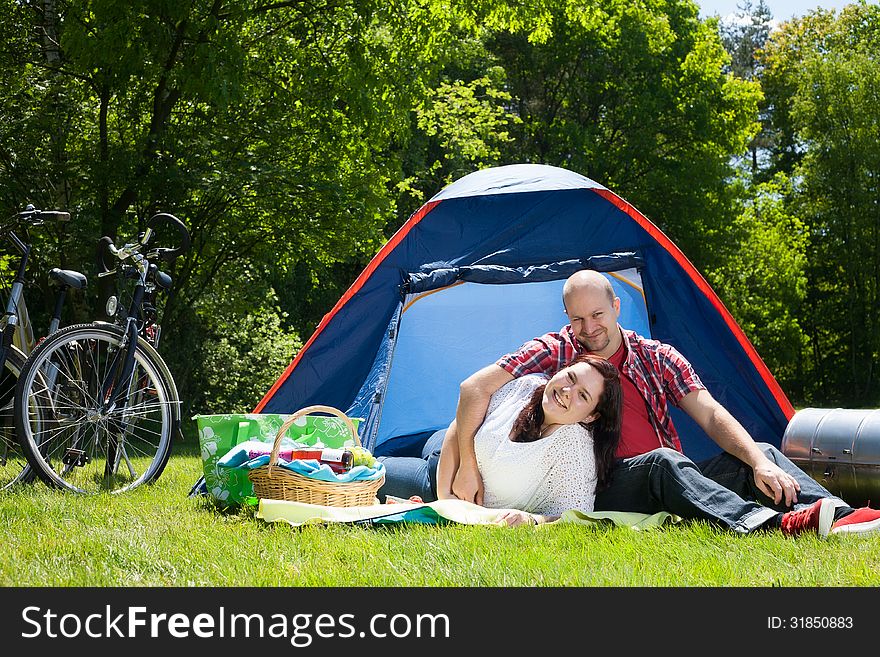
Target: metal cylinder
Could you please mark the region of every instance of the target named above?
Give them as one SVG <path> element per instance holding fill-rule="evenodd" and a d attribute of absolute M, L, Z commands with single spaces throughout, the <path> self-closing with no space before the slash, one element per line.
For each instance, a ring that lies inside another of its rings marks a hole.
<path fill-rule="evenodd" d="M 845 500 L 852 507 L 864 506 L 871 502 L 876 506 L 880 504 L 880 409 L 841 409 L 805 408 L 795 413 L 787 426 L 782 439 L 781 451 L 792 461 L 831 492 Z"/>

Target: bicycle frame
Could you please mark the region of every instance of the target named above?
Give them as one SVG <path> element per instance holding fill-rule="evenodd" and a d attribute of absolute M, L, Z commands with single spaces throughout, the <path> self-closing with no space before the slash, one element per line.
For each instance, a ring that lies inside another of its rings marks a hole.
<path fill-rule="evenodd" d="M 0 372 L 6 382 L 9 376 L 17 376 L 14 372 L 23 368 L 23 364 L 36 346 L 36 342 L 25 300 L 26 274 L 32 250 L 28 233 L 28 226 L 42 225 L 46 219 L 68 220 L 71 216 L 65 212 L 36 210 L 31 205 L 8 223 L 4 222 L 0 228 L 0 237 L 11 243 L 19 255 L 16 270 L 10 287 L 3 320 L 0 326 Z M 59 282 L 58 295 L 47 335 L 57 331 L 64 299 L 68 287 L 82 288 L 86 284 L 85 277 L 76 272 L 55 269 L 49 274 Z M 4 425 L 0 451 L 0 466 L 5 468 L 9 462 L 10 450 L 15 450 L 14 443 L 19 438 Z M 29 470 L 26 465 L 14 479 L 7 479 L 7 472 L 3 471 L 1 483 L 3 490 L 12 483 L 29 480 Z M 5 402 L 1 410 L 4 414 L 8 409 Z M 19 225 L 22 233 L 16 232 Z M 10 402 L 15 399 L 11 395 Z"/>
<path fill-rule="evenodd" d="M 117 248 L 110 237 L 102 237 L 98 245 L 98 276 L 118 275 L 134 281 L 133 292 L 125 308 L 116 313 L 116 299 L 108 300 L 107 313 L 117 320 L 113 322 L 97 321 L 65 327 L 38 345 L 23 366 L 16 386 L 14 419 L 27 460 L 38 476 L 51 486 L 85 494 L 102 491 L 121 492 L 152 481 L 163 471 L 170 455 L 172 439 L 180 432 L 180 398 L 168 367 L 155 348 L 159 332 L 154 297 L 159 289 L 170 289 L 173 279 L 158 268 L 157 260 L 171 261 L 189 247 L 189 235 L 184 224 L 172 215 L 160 213 L 151 217 L 145 230 L 136 241 Z M 175 248 L 148 246 L 159 226 L 167 224 L 176 229 L 180 238 Z M 112 255 L 117 262 L 113 268 L 107 266 L 104 255 Z"/>
<path fill-rule="evenodd" d="M 109 373 L 102 386 L 102 411 L 107 412 L 112 411 L 120 401 L 124 404 L 127 400 L 121 397 L 124 387 L 116 384 L 127 381 L 132 375 L 134 363 L 134 352 L 137 347 L 138 337 L 137 318 L 132 316 L 132 312 L 136 312 L 143 295 L 143 286 L 139 284 L 136 288 L 126 321 L 125 330 L 125 340 L 122 350 L 116 354 L 110 368 Z"/>
<path fill-rule="evenodd" d="M 0 373 L 5 374 L 9 351 L 15 348 L 13 343 L 17 333 L 21 334 L 22 325 L 19 321 L 18 310 L 22 301 L 25 280 L 24 275 L 30 251 L 30 247 L 22 242 L 13 232 L 9 231 L 9 238 L 21 253 L 20 263 L 12 285 L 4 316 L 5 322 L 0 339 Z M 8 461 L 11 444 L 7 443 L 8 438 L 3 438 L 0 453 L 0 466 L 5 468 Z"/>
<path fill-rule="evenodd" d="M 111 414 L 119 407 L 127 407 L 133 395 L 137 396 L 141 394 L 142 383 L 132 381 L 135 364 L 135 352 L 145 341 L 153 348 L 157 347 L 160 331 L 155 321 L 155 308 L 153 304 L 157 282 L 148 278 L 153 265 L 130 244 L 116 252 L 125 254 L 122 259 L 130 258 L 137 273 L 137 280 L 124 322 L 124 338 L 120 349 L 114 356 L 101 387 L 101 404 L 99 413 L 103 416 Z M 128 423 L 119 420 L 115 421 L 116 431 L 111 433 L 107 448 L 105 479 L 109 482 L 118 468 L 120 459 L 124 458 L 131 470 L 131 465 L 124 447 L 129 430 Z M 141 241 L 141 245 L 145 244 L 152 238 L 152 229 L 148 228 Z M 175 430 L 179 430 L 179 408 L 173 411 Z M 144 325 L 139 327 L 142 311 Z M 164 360 L 158 359 L 165 369 Z M 177 397 L 176 385 L 173 392 Z M 174 383 L 169 371 L 169 379 Z"/>
<path fill-rule="evenodd" d="M 29 330 L 30 324 L 27 318 L 22 323 L 18 308 L 23 308 L 22 300 L 25 283 L 25 274 L 31 250 L 30 246 L 23 241 L 10 229 L 7 234 L 9 239 L 21 254 L 16 274 L 12 284 L 10 293 L 5 312 L 5 323 L 0 341 L 0 369 L 5 365 L 6 354 L 9 348 L 13 345 L 16 333 L 18 333 L 22 352 L 27 354 L 34 343 L 32 331 Z"/>
<path fill-rule="evenodd" d="M 19 261 L 6 306 L 0 342 L 0 368 L 4 367 L 7 350 L 15 345 L 26 357 L 33 349 L 36 342 L 24 296 L 26 281 L 25 276 L 33 246 L 26 242 L 10 227 L 3 227 L 2 236 L 9 240 L 20 254 Z M 23 222 L 26 216 L 35 225 L 41 225 L 45 218 L 52 218 L 65 221 L 70 219 L 69 213 L 54 211 L 39 211 L 29 205 L 26 210 L 18 215 Z M 64 285 L 74 285 L 66 282 L 61 284 L 52 317 L 46 335 L 54 333 L 60 325 L 60 316 L 66 290 Z M 85 286 L 85 278 L 75 287 Z"/>

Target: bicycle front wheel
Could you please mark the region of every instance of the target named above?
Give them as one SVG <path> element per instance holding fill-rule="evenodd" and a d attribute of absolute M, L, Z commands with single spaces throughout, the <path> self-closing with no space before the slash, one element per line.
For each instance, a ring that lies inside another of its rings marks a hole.
<path fill-rule="evenodd" d="M 37 475 L 49 485 L 82 494 L 127 491 L 156 479 L 164 468 L 170 455 L 175 404 L 179 403 L 164 373 L 163 364 L 138 344 L 134 351 L 134 365 L 131 375 L 124 381 L 115 380 L 121 370 L 119 363 L 124 356 L 123 333 L 118 327 L 88 324 L 67 327 L 50 336 L 35 349 L 20 375 L 15 398 L 15 424 L 26 458 Z M 114 390 L 124 390 L 112 404 L 108 404 Z"/>
<path fill-rule="evenodd" d="M 26 483 L 34 480 L 34 474 L 28 463 L 27 459 L 17 437 L 14 419 L 14 398 L 18 380 L 26 359 L 25 355 L 15 348 L 11 346 L 7 351 L 5 363 L 0 374 L 0 490 L 6 490 L 20 483 Z M 35 423 L 39 421 L 40 416 L 35 416 Z"/>

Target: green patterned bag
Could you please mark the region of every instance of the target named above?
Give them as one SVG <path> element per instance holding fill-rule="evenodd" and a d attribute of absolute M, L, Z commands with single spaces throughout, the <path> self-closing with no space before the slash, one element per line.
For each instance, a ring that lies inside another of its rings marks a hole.
<path fill-rule="evenodd" d="M 252 440 L 266 442 L 270 449 L 281 426 L 291 416 L 283 414 L 219 414 L 215 415 L 197 415 L 193 417 L 197 423 L 205 482 L 208 493 L 223 505 L 232 506 L 240 504 L 247 498 L 253 496 L 253 486 L 244 470 L 217 467 L 217 461 L 237 445 Z M 336 448 L 354 445 L 353 440 L 344 420 L 337 417 L 309 415 L 297 419 L 287 432 L 282 441 L 282 445 L 288 440 L 312 445 L 320 441 L 327 447 Z M 362 419 L 350 418 L 357 430 Z"/>

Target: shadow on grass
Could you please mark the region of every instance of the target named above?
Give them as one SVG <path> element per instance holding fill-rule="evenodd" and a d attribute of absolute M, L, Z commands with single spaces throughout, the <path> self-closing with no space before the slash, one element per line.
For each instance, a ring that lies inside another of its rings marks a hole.
<path fill-rule="evenodd" d="M 197 457 L 201 458 L 201 451 L 199 443 L 196 441 L 185 437 L 183 440 L 175 439 L 172 445 L 172 455 Z"/>

